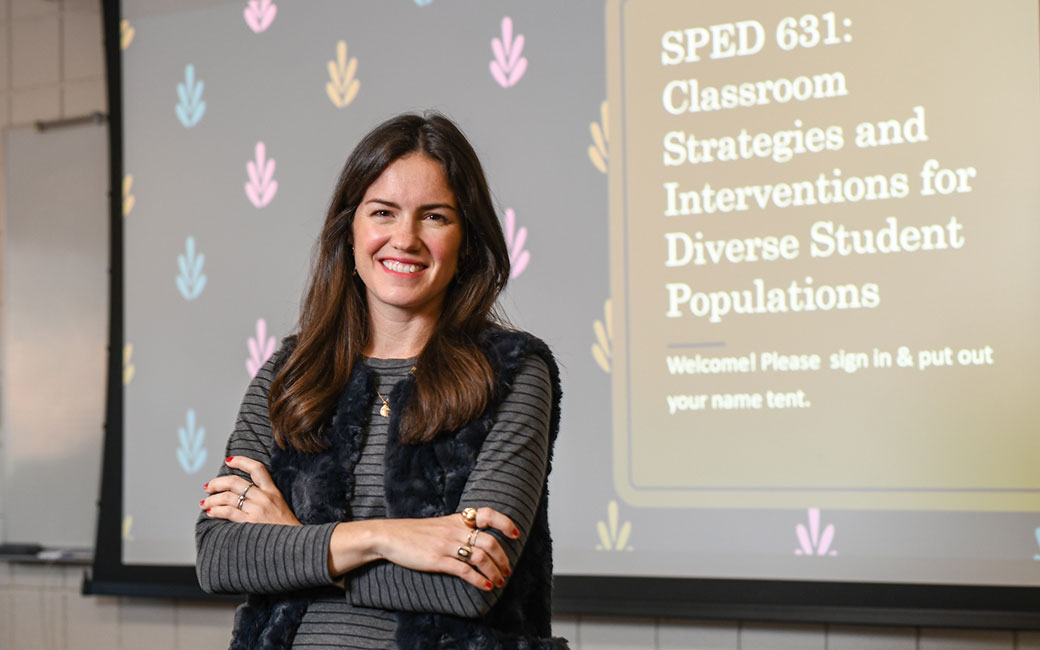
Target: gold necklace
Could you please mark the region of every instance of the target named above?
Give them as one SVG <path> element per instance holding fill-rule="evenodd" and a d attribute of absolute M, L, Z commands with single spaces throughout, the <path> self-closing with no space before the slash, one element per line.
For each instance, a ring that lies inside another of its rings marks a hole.
<path fill-rule="evenodd" d="M 376 387 L 376 392 L 378 397 L 383 403 L 379 411 L 380 415 L 385 418 L 389 418 L 391 410 L 389 404 L 388 399 L 383 397 Z M 409 371 L 410 374 L 414 374 L 416 369 L 413 365 Z"/>
<path fill-rule="evenodd" d="M 382 396 L 380 392 L 376 388 L 377 395 L 383 404 L 380 408 L 379 412 L 381 416 L 385 418 L 389 418 L 390 412 L 390 407 L 387 399 Z"/>

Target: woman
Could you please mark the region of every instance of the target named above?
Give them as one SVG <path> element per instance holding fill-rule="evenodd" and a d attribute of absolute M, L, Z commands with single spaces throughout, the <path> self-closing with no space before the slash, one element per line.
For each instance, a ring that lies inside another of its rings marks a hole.
<path fill-rule="evenodd" d="M 551 544 L 546 513 L 546 481 L 559 419 L 559 374 L 548 348 L 533 336 L 497 327 L 492 308 L 509 275 L 508 252 L 479 161 L 460 130 L 442 115 L 399 115 L 367 134 L 345 163 L 327 215 L 296 335 L 287 339 L 250 385 L 219 476 L 208 482 L 196 531 L 199 581 L 207 591 L 251 594 L 236 616 L 232 648 L 566 648 L 565 640 L 550 638 Z"/>

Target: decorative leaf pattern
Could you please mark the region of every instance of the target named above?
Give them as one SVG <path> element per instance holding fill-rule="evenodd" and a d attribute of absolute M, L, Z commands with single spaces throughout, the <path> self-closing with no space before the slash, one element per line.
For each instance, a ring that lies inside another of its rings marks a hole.
<path fill-rule="evenodd" d="M 203 272 L 205 257 L 203 253 L 196 253 L 194 237 L 190 236 L 186 240 L 186 249 L 184 254 L 178 255 L 177 261 L 180 272 L 176 279 L 177 286 L 183 297 L 187 300 L 193 300 L 199 296 L 205 287 L 207 278 Z"/>
<path fill-rule="evenodd" d="M 279 183 L 274 179 L 275 165 L 275 159 L 266 157 L 266 149 L 262 140 L 255 145 L 255 160 L 247 162 L 246 168 L 249 179 L 245 184 L 245 192 L 251 203 L 257 208 L 262 208 L 269 204 L 277 192 Z"/>
<path fill-rule="evenodd" d="M 122 184 L 122 213 L 124 217 L 128 216 L 132 211 L 135 204 L 135 198 L 132 193 L 133 179 L 133 175 L 128 173 L 124 177 Z"/>
<path fill-rule="evenodd" d="M 183 470 L 190 475 L 199 471 L 206 460 L 207 452 L 203 446 L 205 439 L 205 428 L 196 426 L 196 417 L 193 409 L 188 409 L 186 419 L 186 427 L 179 427 L 178 434 L 180 445 L 177 450 L 177 458 Z"/>
<path fill-rule="evenodd" d="M 619 525 L 619 507 L 616 500 L 611 500 L 607 507 L 607 522 L 601 521 L 597 522 L 597 531 L 600 543 L 596 546 L 596 550 L 615 551 L 632 551 L 633 547 L 627 544 L 631 533 L 631 522 L 627 521 Z"/>
<path fill-rule="evenodd" d="M 798 523 L 795 530 L 800 547 L 794 550 L 795 555 L 837 556 L 837 551 L 830 548 L 835 534 L 835 528 L 833 524 L 829 524 L 820 532 L 820 510 L 816 508 L 808 508 L 808 529 L 804 524 Z"/>
<path fill-rule="evenodd" d="M 524 249 L 527 233 L 526 227 L 516 228 L 516 220 L 514 211 L 510 208 L 505 210 L 505 232 L 511 268 L 510 278 L 516 278 L 524 272 L 530 260 L 530 252 Z"/>
<path fill-rule="evenodd" d="M 612 301 L 608 298 L 604 303 L 604 321 L 594 320 L 593 327 L 596 340 L 591 347 L 593 357 L 601 369 L 607 373 L 611 373 L 612 363 Z"/>
<path fill-rule="evenodd" d="M 135 368 L 132 362 L 133 345 L 129 343 L 124 344 L 123 357 L 123 382 L 124 386 L 129 384 L 132 380 L 135 372 Z"/>
<path fill-rule="evenodd" d="M 251 356 L 246 360 L 246 368 L 249 373 L 251 378 L 255 377 L 260 368 L 267 362 L 275 350 L 276 340 L 273 336 L 267 337 L 267 325 L 265 319 L 261 318 L 256 321 L 256 338 L 248 338 L 247 345 Z"/>
<path fill-rule="evenodd" d="M 204 87 L 204 81 L 195 79 L 195 70 L 193 64 L 188 64 L 185 69 L 185 82 L 177 84 L 177 91 L 180 102 L 175 106 L 177 117 L 185 128 L 191 128 L 198 124 L 206 111 L 206 103 L 202 98 Z"/>
<path fill-rule="evenodd" d="M 342 108 L 348 105 L 356 98 L 360 85 L 359 80 L 355 78 L 357 67 L 357 57 L 347 58 L 347 43 L 341 40 L 337 44 L 337 58 L 328 62 L 329 80 L 326 85 L 326 91 L 329 98 L 337 108 Z"/>
<path fill-rule="evenodd" d="M 274 20 L 277 13 L 277 6 L 270 0 L 249 0 L 247 6 L 244 10 L 244 17 L 247 24 L 254 33 L 261 33 L 267 30 Z"/>
<path fill-rule="evenodd" d="M 517 34 L 514 40 L 512 19 L 507 16 L 502 19 L 501 26 L 502 33 L 500 38 L 493 38 L 491 43 L 494 58 L 490 63 L 491 75 L 500 86 L 507 88 L 516 84 L 523 76 L 527 68 L 527 59 L 522 54 L 525 40 L 523 35 Z"/>
<path fill-rule="evenodd" d="M 590 132 L 594 143 L 588 147 L 588 155 L 590 160 L 597 169 L 602 173 L 607 174 L 607 168 L 608 154 L 607 145 L 609 141 L 608 122 L 608 105 L 607 101 L 602 101 L 600 109 L 601 116 L 599 122 L 594 122 L 590 123 Z"/>
<path fill-rule="evenodd" d="M 135 29 L 128 20 L 124 19 L 120 21 L 120 49 L 124 51 L 128 49 L 133 40 L 135 33 Z"/>

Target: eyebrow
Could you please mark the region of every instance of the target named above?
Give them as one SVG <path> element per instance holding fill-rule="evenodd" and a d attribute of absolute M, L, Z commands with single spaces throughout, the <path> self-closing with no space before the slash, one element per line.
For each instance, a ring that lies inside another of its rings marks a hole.
<path fill-rule="evenodd" d="M 452 205 L 444 203 L 434 203 L 432 204 L 426 204 L 418 206 L 420 211 L 426 211 L 440 209 L 440 210 L 447 209 L 457 212 L 458 211 L 456 207 Z M 391 201 L 379 198 L 372 198 L 364 202 L 367 203 L 376 203 L 388 206 L 393 208 L 400 209 L 401 206 Z"/>

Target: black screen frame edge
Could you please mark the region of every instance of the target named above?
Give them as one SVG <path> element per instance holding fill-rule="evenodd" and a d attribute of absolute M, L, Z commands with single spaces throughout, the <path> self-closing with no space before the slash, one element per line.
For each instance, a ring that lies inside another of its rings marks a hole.
<path fill-rule="evenodd" d="M 876 583 L 556 575 L 554 581 L 554 614 L 558 616 L 588 616 L 666 619 L 704 619 L 796 623 L 1040 630 L 1040 588 Z M 109 123 L 110 314 L 103 456 L 94 562 L 81 587 L 84 595 L 179 599 L 191 601 L 242 601 L 243 595 L 211 595 L 202 591 L 192 566 L 124 565 L 122 559 L 123 423 L 123 217 L 122 212 L 123 144 L 120 0 L 102 0 Z"/>

